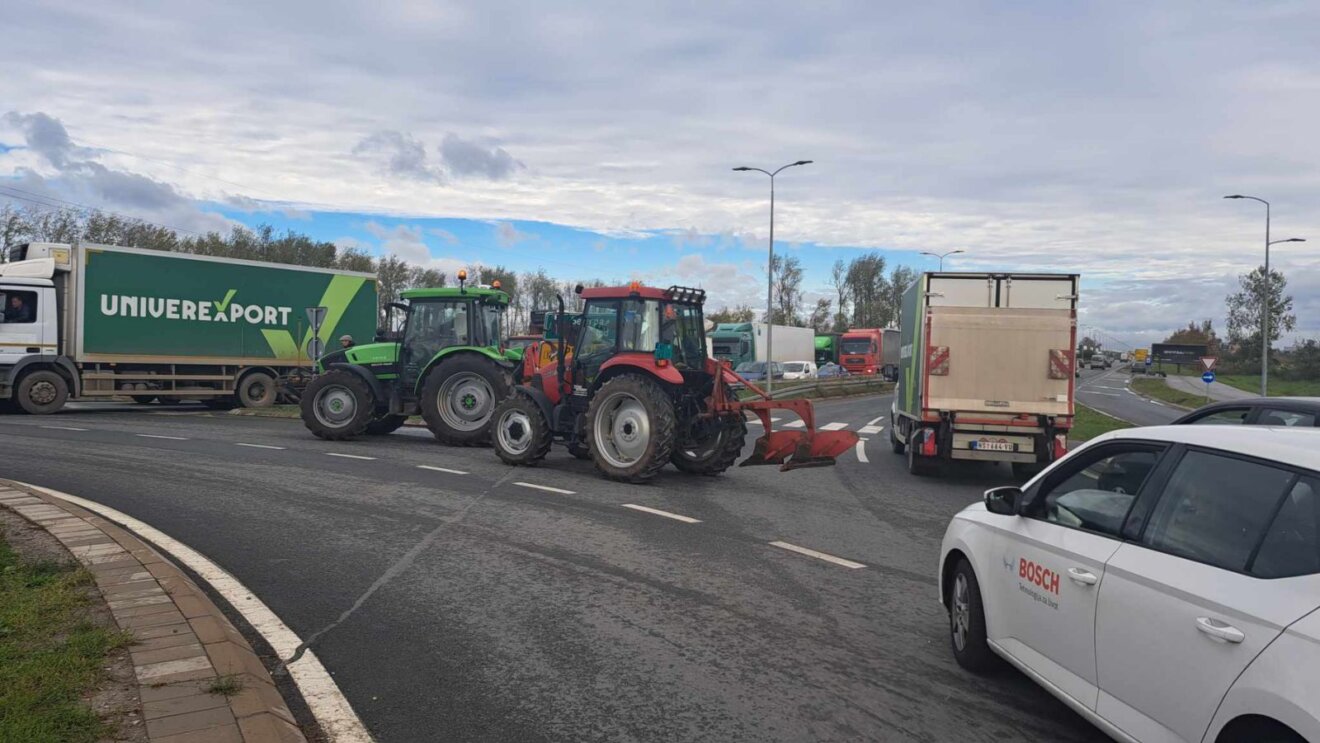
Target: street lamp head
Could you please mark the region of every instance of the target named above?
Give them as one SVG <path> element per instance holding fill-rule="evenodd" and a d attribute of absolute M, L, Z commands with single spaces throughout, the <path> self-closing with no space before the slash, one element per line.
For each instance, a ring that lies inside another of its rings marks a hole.
<path fill-rule="evenodd" d="M 813 163 L 815 161 L 809 160 L 800 160 L 792 164 L 795 166 L 799 166 Z"/>
<path fill-rule="evenodd" d="M 950 252 L 949 255 L 956 254 L 965 253 L 966 251 L 962 249 L 958 249 Z"/>
<path fill-rule="evenodd" d="M 1233 195 L 1227 195 L 1222 198 L 1226 199 L 1242 199 L 1247 197 L 1239 194 Z"/>
<path fill-rule="evenodd" d="M 745 166 L 739 166 L 741 167 L 736 167 L 731 170 L 738 172 L 749 171 L 753 169 Z"/>
<path fill-rule="evenodd" d="M 1290 238 L 1283 241 L 1284 242 L 1306 242 L 1306 240 L 1302 238 Z"/>

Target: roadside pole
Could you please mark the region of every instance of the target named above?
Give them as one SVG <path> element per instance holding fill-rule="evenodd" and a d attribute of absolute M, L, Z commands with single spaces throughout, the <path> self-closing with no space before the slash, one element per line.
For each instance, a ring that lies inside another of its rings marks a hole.
<path fill-rule="evenodd" d="M 1206 385 L 1205 400 L 1207 404 L 1211 401 L 1210 388 L 1211 384 L 1215 381 L 1216 377 L 1214 369 L 1217 364 L 1217 357 L 1206 357 L 1199 359 L 1204 369 L 1201 379 Z"/>

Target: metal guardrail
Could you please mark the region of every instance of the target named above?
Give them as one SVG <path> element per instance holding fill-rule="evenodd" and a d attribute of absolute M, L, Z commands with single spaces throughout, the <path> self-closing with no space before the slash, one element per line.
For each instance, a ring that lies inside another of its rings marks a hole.
<path fill-rule="evenodd" d="M 825 380 L 814 380 L 789 387 L 776 386 L 773 390 L 772 399 L 779 399 L 812 392 L 819 397 L 826 397 L 887 391 L 893 388 L 894 383 L 879 377 L 844 377 L 844 378 Z"/>

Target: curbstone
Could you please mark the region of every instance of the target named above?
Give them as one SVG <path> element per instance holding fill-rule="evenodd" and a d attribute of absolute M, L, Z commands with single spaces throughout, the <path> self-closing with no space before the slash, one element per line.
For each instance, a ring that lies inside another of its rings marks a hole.
<path fill-rule="evenodd" d="M 172 562 L 126 530 L 75 505 L 7 481 L 0 481 L 0 504 L 49 531 L 92 576 L 115 622 L 137 640 L 129 648 L 149 743 L 307 743 L 260 658 L 214 603 Z M 218 678 L 233 674 L 241 681 L 240 692 L 227 696 L 209 691 Z"/>

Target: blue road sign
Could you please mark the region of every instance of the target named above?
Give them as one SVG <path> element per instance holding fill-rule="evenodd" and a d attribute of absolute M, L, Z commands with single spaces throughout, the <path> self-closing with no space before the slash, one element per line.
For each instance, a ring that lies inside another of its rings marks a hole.
<path fill-rule="evenodd" d="M 1207 385 L 1213 383 L 1216 378 L 1215 371 L 1207 371 L 1203 373 L 1201 378 Z"/>
<path fill-rule="evenodd" d="M 1153 365 L 1153 359 L 1149 356 L 1148 355 L 1145 361 L 1145 365 L 1148 367 Z"/>

